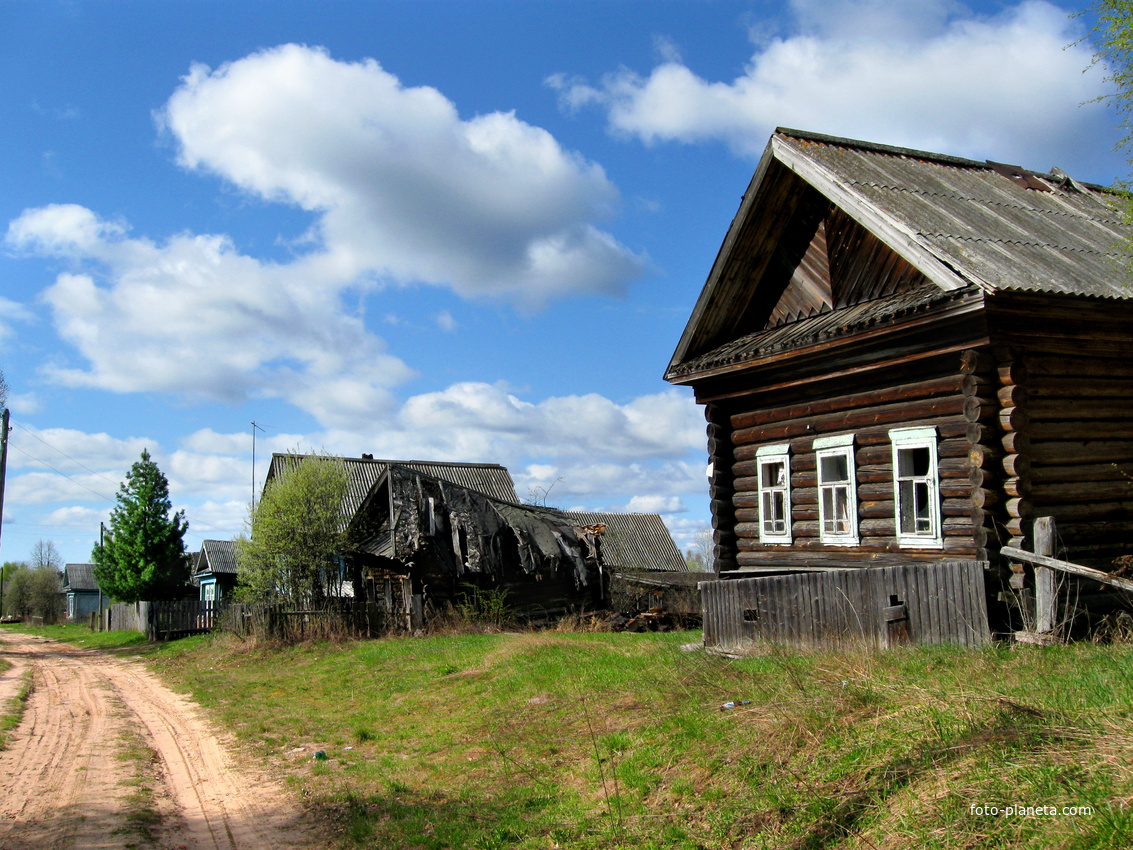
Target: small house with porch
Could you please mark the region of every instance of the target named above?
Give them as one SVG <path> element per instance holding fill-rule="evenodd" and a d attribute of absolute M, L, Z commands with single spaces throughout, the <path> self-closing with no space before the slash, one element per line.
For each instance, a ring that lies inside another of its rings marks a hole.
<path fill-rule="evenodd" d="M 1056 167 L 1046 172 L 779 128 L 768 143 L 664 376 L 670 382 L 691 387 L 708 420 L 709 473 L 716 574 L 728 579 L 862 568 L 921 568 L 919 595 L 975 598 L 932 565 L 979 562 L 987 565 L 987 590 L 994 608 L 1010 577 L 1000 547 L 1030 548 L 1035 517 L 1054 517 L 1066 559 L 1104 567 L 1133 549 L 1133 293 L 1125 261 L 1130 233 L 1108 189 L 1074 180 Z M 907 601 L 891 589 L 861 604 L 900 612 Z M 756 609 L 738 602 L 748 635 L 758 633 Z M 960 616 L 937 607 L 936 620 Z"/>
<path fill-rule="evenodd" d="M 101 601 L 107 601 L 102 595 L 94 575 L 94 565 L 89 563 L 69 563 L 64 565 L 62 590 L 65 601 L 66 619 L 71 622 L 82 622 L 87 620 L 91 614 L 99 611 Z"/>
<path fill-rule="evenodd" d="M 201 601 L 227 600 L 231 597 L 236 585 L 237 577 L 236 540 L 203 540 L 201 550 L 196 554 L 193 564 L 192 580 L 199 588 L 199 597 Z"/>

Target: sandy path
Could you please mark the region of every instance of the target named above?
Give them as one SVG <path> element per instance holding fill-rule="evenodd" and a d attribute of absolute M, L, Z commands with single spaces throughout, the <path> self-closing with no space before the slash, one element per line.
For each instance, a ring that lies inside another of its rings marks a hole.
<path fill-rule="evenodd" d="M 15 666 L 0 678 L 0 700 L 15 695 L 28 668 L 33 671 L 34 688 L 22 721 L 0 755 L 0 848 L 71 848 L 164 847 L 212 850 L 320 847 L 297 805 L 282 786 L 262 774 L 237 767 L 192 703 L 167 689 L 139 663 L 17 633 L 0 633 L 0 656 Z M 135 800 L 140 775 L 148 776 L 153 795 L 147 807 L 161 816 L 147 831 L 127 817 L 146 807 Z M 136 755 L 152 749 L 153 763 Z"/>

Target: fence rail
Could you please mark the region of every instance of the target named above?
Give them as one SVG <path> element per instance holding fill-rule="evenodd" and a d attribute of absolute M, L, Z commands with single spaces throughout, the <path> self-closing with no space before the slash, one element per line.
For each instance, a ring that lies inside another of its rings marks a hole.
<path fill-rule="evenodd" d="M 393 610 L 380 603 L 368 603 L 346 600 L 331 602 L 317 608 L 296 609 L 281 605 L 235 603 L 224 600 L 199 600 L 123 603 L 112 604 L 98 614 L 92 614 L 92 628 L 108 631 L 133 631 L 145 634 L 152 640 L 163 640 L 220 630 L 244 636 L 290 641 L 343 636 L 368 637 L 420 628 L 423 623 L 419 596 L 411 596 L 403 611 L 399 605 Z"/>

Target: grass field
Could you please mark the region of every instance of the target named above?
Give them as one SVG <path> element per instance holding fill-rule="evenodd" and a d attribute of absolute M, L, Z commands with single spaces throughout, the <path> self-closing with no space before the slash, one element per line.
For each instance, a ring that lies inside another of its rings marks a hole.
<path fill-rule="evenodd" d="M 343 845 L 405 848 L 492 847 L 792 848 L 1133 847 L 1133 646 L 1121 645 L 798 653 L 770 650 L 740 661 L 681 650 L 700 633 L 641 635 L 543 632 L 379 640 L 291 647 L 252 646 L 229 638 L 194 638 L 139 650 L 172 686 L 190 693 L 259 758 L 269 761 L 326 820 L 329 832 Z"/>

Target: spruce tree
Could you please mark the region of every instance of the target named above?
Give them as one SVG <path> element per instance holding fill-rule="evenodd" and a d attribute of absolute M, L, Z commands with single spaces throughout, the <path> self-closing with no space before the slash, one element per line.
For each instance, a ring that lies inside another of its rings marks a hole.
<path fill-rule="evenodd" d="M 111 514 L 108 534 L 101 545 L 95 545 L 92 555 L 95 576 L 101 588 L 115 600 L 126 602 L 166 600 L 184 598 L 189 576 L 188 564 L 183 537 L 189 526 L 182 510 L 173 515 L 166 478 L 144 449 L 140 461 L 134 463 L 117 495 L 117 505 Z"/>

